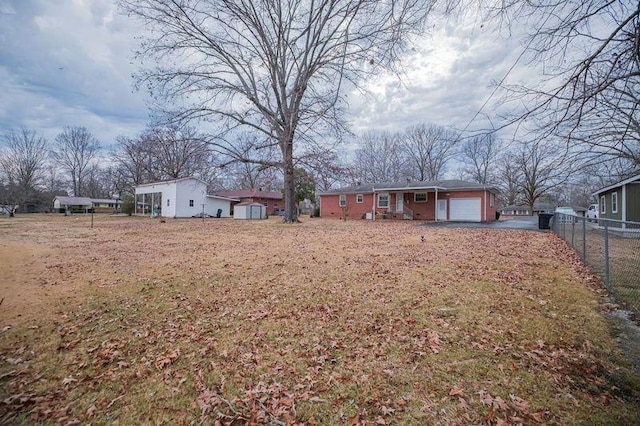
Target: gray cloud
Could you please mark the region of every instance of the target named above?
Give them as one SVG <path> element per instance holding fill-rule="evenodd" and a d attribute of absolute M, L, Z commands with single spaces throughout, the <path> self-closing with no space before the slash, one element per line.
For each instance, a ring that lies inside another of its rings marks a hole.
<path fill-rule="evenodd" d="M 142 130 L 149 120 L 143 94 L 134 92 L 132 76 L 137 70 L 131 59 L 138 43 L 133 37 L 141 31 L 133 20 L 119 14 L 112 0 L 95 0 L 84 2 L 61 0 L 0 0 L 0 134 L 23 125 L 32 128 L 51 139 L 66 125 L 84 125 L 106 144 L 110 143 L 119 135 L 132 135 Z M 416 42 L 416 50 L 404 63 L 404 71 L 401 77 L 384 75 L 369 84 L 370 93 L 366 96 L 355 92 L 349 94 L 350 115 L 356 132 L 372 129 L 398 130 L 412 124 L 427 122 L 461 129 L 466 126 L 492 92 L 496 82 L 502 79 L 521 51 L 517 38 L 501 39 L 472 19 L 454 21 L 435 16 L 430 34 Z M 528 80 L 536 71 L 520 66 L 511 76 L 517 79 Z M 484 111 L 492 116 L 502 108 L 497 96 Z M 485 116 L 481 115 L 468 127 L 475 129 L 490 126 Z"/>
<path fill-rule="evenodd" d="M 67 125 L 84 125 L 107 145 L 119 134 L 131 134 L 142 130 L 147 121 L 148 113 L 142 95 L 133 91 L 131 75 L 135 70 L 130 61 L 135 44 L 133 24 L 118 13 L 112 0 L 94 0 L 90 2 L 4 0 L 0 5 L 0 65 L 0 92 L 4 98 L 0 110 L 0 132 L 26 125 L 52 139 Z"/>

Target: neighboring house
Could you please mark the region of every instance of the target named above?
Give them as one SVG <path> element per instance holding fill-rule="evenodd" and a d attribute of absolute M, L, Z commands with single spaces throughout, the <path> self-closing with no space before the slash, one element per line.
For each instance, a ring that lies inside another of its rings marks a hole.
<path fill-rule="evenodd" d="M 457 180 L 422 181 L 380 183 L 356 185 L 328 191 L 320 194 L 320 216 L 324 218 L 337 217 L 335 218 L 399 219 L 432 221 L 436 220 L 451 221 L 496 221 L 497 189 L 491 186 Z"/>
<path fill-rule="evenodd" d="M 112 213 L 116 211 L 121 204 L 121 200 L 117 199 L 97 199 L 85 197 L 56 196 L 53 201 L 54 203 L 54 211 L 61 213 L 87 213 L 92 211 L 96 213 Z"/>
<path fill-rule="evenodd" d="M 261 188 L 257 189 L 245 189 L 233 190 L 217 191 L 214 195 L 236 199 L 237 199 L 242 203 L 260 203 L 266 207 L 267 214 L 274 214 L 279 210 L 284 209 L 283 196 L 281 192 L 264 191 Z"/>
<path fill-rule="evenodd" d="M 91 199 L 87 197 L 56 196 L 53 200 L 54 207 L 54 211 L 61 213 L 86 213 L 90 212 L 93 207 L 93 203 Z"/>
<path fill-rule="evenodd" d="M 533 212 L 532 214 L 528 205 L 521 204 L 505 206 L 497 209 L 501 215 L 506 216 L 529 216 L 533 214 L 548 213 L 553 213 L 557 205 L 553 203 L 545 202 L 535 202 L 533 208 Z"/>
<path fill-rule="evenodd" d="M 634 176 L 596 191 L 593 195 L 599 200 L 599 219 L 612 219 L 616 220 L 640 222 L 640 174 Z"/>
<path fill-rule="evenodd" d="M 91 199 L 95 213 L 113 213 L 119 210 L 121 205 L 122 201 L 118 199 Z"/>
<path fill-rule="evenodd" d="M 151 208 L 144 208 L 143 214 L 147 213 L 153 216 L 174 217 L 190 217 L 204 214 L 212 216 L 231 217 L 231 204 L 240 200 L 216 195 L 207 195 L 207 183 L 199 179 L 191 177 L 182 178 L 139 185 L 135 187 L 136 207 L 136 214 L 138 214 L 138 205 L 147 206 Z"/>

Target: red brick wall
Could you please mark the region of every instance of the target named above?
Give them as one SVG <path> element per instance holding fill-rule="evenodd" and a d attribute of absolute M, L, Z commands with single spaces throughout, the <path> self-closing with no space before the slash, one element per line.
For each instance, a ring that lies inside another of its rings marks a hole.
<path fill-rule="evenodd" d="M 482 190 L 471 190 L 469 191 L 439 191 L 438 200 L 447 200 L 447 221 L 450 213 L 449 198 L 481 198 L 481 221 L 494 221 L 498 197 L 494 197 L 493 205 L 490 205 L 490 192 Z M 427 202 L 415 202 L 414 192 L 405 192 L 403 206 L 413 211 L 414 220 L 420 220 L 431 221 L 435 220 L 436 203 L 435 198 L 435 192 L 427 192 Z M 346 194 L 346 214 L 348 218 L 362 218 L 374 208 L 373 194 L 363 194 L 363 203 L 356 203 L 356 194 Z M 321 208 L 320 215 L 324 218 L 341 218 L 343 214 L 343 208 L 339 206 L 339 194 L 330 194 L 321 196 Z M 377 195 L 375 203 L 376 218 L 382 218 L 384 213 L 389 213 L 388 218 L 393 219 L 393 212 L 396 206 L 396 198 L 401 193 L 389 193 L 389 208 L 377 208 Z M 398 214 L 397 219 L 402 219 Z"/>
<path fill-rule="evenodd" d="M 346 205 L 344 210 L 348 218 L 363 218 L 366 213 L 372 211 L 373 205 L 373 194 L 363 194 L 363 203 L 356 203 L 356 194 L 346 194 Z M 343 212 L 343 207 L 339 206 L 339 194 L 331 194 L 329 195 L 321 195 L 320 210 L 320 216 L 323 218 L 329 218 L 333 217 L 338 218 L 342 218 Z"/>

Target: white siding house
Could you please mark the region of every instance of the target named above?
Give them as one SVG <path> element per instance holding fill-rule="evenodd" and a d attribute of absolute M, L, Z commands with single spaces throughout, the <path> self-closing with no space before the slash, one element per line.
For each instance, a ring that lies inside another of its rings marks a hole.
<path fill-rule="evenodd" d="M 232 202 L 236 202 L 238 200 L 220 196 L 207 195 L 207 203 L 205 213 L 206 213 L 212 216 L 217 217 L 218 210 L 220 210 L 220 217 L 225 218 L 231 217 L 231 206 Z"/>
<path fill-rule="evenodd" d="M 153 216 L 158 215 L 165 217 L 191 217 L 202 213 L 204 208 L 205 213 L 215 217 L 218 209 L 222 210 L 221 217 L 230 217 L 232 199 L 223 197 L 208 196 L 206 192 L 207 188 L 207 182 L 191 177 L 167 181 L 155 182 L 136 186 L 135 190 L 136 198 L 136 214 L 138 205 L 152 206 L 144 212 Z"/>

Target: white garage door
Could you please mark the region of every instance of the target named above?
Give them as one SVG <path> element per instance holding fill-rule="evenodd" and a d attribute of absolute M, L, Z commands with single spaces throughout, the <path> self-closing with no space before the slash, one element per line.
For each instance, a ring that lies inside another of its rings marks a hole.
<path fill-rule="evenodd" d="M 467 221 L 481 221 L 481 198 L 461 198 L 455 199 L 450 199 L 450 220 Z"/>

